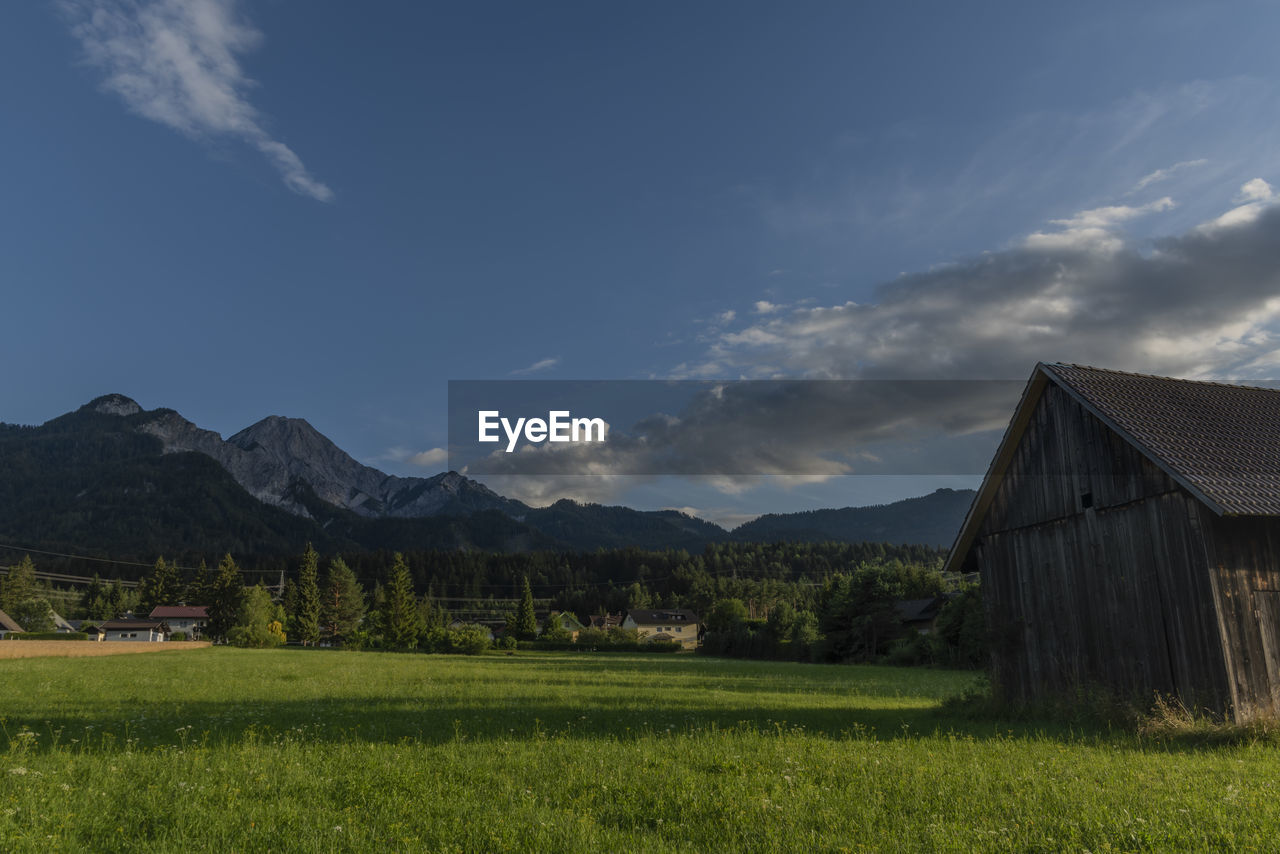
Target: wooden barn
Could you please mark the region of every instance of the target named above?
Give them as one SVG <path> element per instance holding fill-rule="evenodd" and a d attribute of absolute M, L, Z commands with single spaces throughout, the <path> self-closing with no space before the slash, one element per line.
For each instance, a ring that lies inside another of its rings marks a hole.
<path fill-rule="evenodd" d="M 980 573 L 993 641 L 993 681 L 1004 697 L 1016 701 L 1031 701 L 1098 686 L 1121 696 L 1150 699 L 1155 692 L 1238 721 L 1280 715 L 1280 390 L 1155 377 L 1070 365 L 1037 365 L 948 559 L 947 570 Z"/>

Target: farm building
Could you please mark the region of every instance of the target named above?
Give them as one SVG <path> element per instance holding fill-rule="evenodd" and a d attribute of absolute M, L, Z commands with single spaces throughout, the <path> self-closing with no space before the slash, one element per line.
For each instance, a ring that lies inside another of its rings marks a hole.
<path fill-rule="evenodd" d="M 170 632 L 168 625 L 164 621 L 136 619 L 120 619 L 101 622 L 98 626 L 98 640 L 109 641 L 159 642 L 166 641 Z"/>
<path fill-rule="evenodd" d="M 24 631 L 21 625 L 16 622 L 4 612 L 0 610 L 0 640 L 10 633 L 20 633 Z"/>
<path fill-rule="evenodd" d="M 1094 686 L 1137 699 L 1159 694 L 1241 721 L 1280 715 L 1280 390 L 1163 378 L 1070 365 L 1039 364 L 1034 371 L 948 559 L 946 570 L 980 573 L 993 644 L 993 681 L 1005 698 L 1026 702 Z"/>

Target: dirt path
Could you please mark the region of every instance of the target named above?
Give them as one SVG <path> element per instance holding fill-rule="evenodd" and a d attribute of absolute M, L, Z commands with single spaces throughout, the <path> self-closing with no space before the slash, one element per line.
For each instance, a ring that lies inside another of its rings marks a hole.
<path fill-rule="evenodd" d="M 44 641 L 7 639 L 0 642 L 0 659 L 42 657 L 84 657 L 157 652 L 171 652 L 205 648 L 211 645 L 208 641 L 146 642 Z"/>

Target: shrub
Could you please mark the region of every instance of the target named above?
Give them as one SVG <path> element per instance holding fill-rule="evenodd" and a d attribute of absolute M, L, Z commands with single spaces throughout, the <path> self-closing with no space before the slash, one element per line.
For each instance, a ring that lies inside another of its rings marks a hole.
<path fill-rule="evenodd" d="M 68 632 L 70 633 L 47 631 L 41 632 L 17 632 L 9 633 L 6 637 L 18 640 L 88 640 L 88 634 L 83 632 Z"/>
<path fill-rule="evenodd" d="M 186 633 L 182 631 L 174 631 L 169 636 L 169 641 L 185 641 L 188 639 Z"/>
<path fill-rule="evenodd" d="M 462 654 L 476 655 L 482 653 L 490 648 L 490 641 L 489 630 L 483 626 L 471 624 L 448 630 L 449 651 Z"/>

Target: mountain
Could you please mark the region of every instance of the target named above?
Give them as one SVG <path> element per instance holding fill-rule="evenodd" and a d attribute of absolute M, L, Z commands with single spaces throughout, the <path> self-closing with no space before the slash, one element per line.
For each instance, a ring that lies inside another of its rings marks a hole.
<path fill-rule="evenodd" d="M 931 494 L 882 505 L 764 515 L 733 530 L 732 539 L 747 542 L 884 542 L 896 544 L 918 544 L 951 547 L 975 494 L 973 490 L 940 489 Z"/>
<path fill-rule="evenodd" d="M 303 481 L 325 502 L 369 518 L 415 518 L 446 515 L 457 516 L 493 509 L 514 516 L 529 509 L 521 503 L 498 495 L 486 487 L 451 471 L 431 478 L 394 477 L 356 461 L 303 419 L 270 416 L 224 440 L 217 433 L 199 428 L 172 410 L 156 410 L 137 423 L 138 429 L 162 440 L 164 453 L 199 452 L 216 459 L 251 495 L 263 502 L 300 515 L 309 515 L 306 507 L 291 496 L 294 482 Z M 99 411 L 129 409 L 116 395 L 94 401 Z"/>
<path fill-rule="evenodd" d="M 304 420 L 271 416 L 225 440 L 169 409 L 145 410 L 124 395 L 106 395 L 36 428 L 0 424 L 0 542 L 82 553 L 96 549 L 105 555 L 153 560 L 155 555 L 294 554 L 308 541 L 325 550 L 391 550 L 480 549 L 498 551 L 589 550 L 604 546 L 701 547 L 708 541 L 727 538 L 722 528 L 679 514 L 563 502 L 537 510 L 451 471 L 428 478 L 394 477 L 357 462 Z"/>
<path fill-rule="evenodd" d="M 574 543 L 578 548 L 588 550 L 633 547 L 647 549 L 684 548 L 700 551 L 707 543 L 728 540 L 728 533 L 718 526 L 676 511 L 637 511 L 627 507 L 577 503 L 565 498 L 547 507 L 529 510 L 522 518 L 525 523 L 548 536 L 561 541 Z"/>
<path fill-rule="evenodd" d="M 224 440 L 218 433 L 201 428 L 170 409 L 146 410 L 124 395 L 112 393 L 35 428 L 0 424 L 0 542 L 32 548 L 153 560 L 156 555 L 189 556 L 296 554 L 308 540 L 324 551 L 474 549 L 494 551 L 701 548 L 721 541 L 864 541 L 950 545 L 973 493 L 948 490 L 890 505 L 764 516 L 729 533 L 715 524 L 675 511 L 645 511 L 562 500 L 538 509 L 503 496 L 453 471 L 426 478 L 392 476 L 356 461 L 303 419 L 270 416 Z"/>

